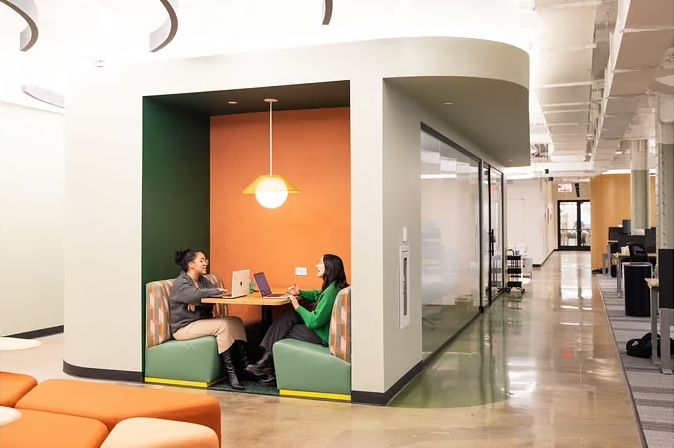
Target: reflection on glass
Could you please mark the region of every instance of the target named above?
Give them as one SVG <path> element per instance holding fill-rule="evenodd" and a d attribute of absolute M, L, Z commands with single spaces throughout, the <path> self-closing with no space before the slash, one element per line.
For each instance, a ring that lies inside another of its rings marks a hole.
<path fill-rule="evenodd" d="M 590 246 L 591 236 L 591 205 L 589 201 L 587 202 L 581 202 L 580 207 L 580 222 L 581 226 L 580 241 L 580 246 Z"/>
<path fill-rule="evenodd" d="M 559 207 L 560 246 L 578 246 L 577 233 L 577 223 L 576 202 L 560 202 Z"/>
<path fill-rule="evenodd" d="M 491 168 L 490 175 L 491 182 L 490 189 L 490 215 L 491 227 L 493 234 L 493 254 L 491 264 L 491 279 L 492 297 L 495 297 L 500 289 L 504 287 L 503 263 L 502 218 L 502 173 Z"/>
<path fill-rule="evenodd" d="M 478 162 L 427 133 L 421 132 L 421 189 L 422 275 L 422 341 L 424 357 L 438 348 L 467 323 L 479 310 L 480 291 L 479 216 L 479 173 Z"/>
<path fill-rule="evenodd" d="M 483 168 L 482 179 L 482 199 L 483 221 L 483 260 L 482 264 L 483 274 L 482 285 L 484 293 L 483 298 L 483 304 L 488 305 L 490 300 L 495 296 L 490 295 L 491 286 L 490 271 L 491 258 L 490 229 L 491 229 L 489 219 L 490 202 L 489 193 L 489 166 L 485 164 Z"/>

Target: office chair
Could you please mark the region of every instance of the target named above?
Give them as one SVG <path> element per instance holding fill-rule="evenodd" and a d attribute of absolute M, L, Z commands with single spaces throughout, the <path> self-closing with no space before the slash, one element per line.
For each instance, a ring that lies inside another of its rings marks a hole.
<path fill-rule="evenodd" d="M 628 244 L 630 256 L 630 262 L 649 262 L 648 254 L 642 245 L 633 243 Z"/>

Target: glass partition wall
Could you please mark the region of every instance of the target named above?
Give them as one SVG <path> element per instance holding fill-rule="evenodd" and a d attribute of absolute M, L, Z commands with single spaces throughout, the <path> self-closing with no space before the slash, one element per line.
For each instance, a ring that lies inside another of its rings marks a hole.
<path fill-rule="evenodd" d="M 428 127 L 422 125 L 421 140 L 421 190 L 422 326 L 422 345 L 424 358 L 437 350 L 479 313 L 481 303 L 480 294 L 480 178 L 480 160 Z"/>

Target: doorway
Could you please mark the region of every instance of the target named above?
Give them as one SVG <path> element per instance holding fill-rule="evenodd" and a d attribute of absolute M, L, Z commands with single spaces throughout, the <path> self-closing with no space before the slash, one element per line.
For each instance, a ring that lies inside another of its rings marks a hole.
<path fill-rule="evenodd" d="M 491 305 L 499 293 L 503 291 L 504 283 L 504 269 L 503 210 L 503 174 L 483 161 L 482 168 L 482 184 L 483 190 L 482 194 L 483 214 L 483 239 L 484 243 L 483 264 L 484 306 Z"/>
<path fill-rule="evenodd" d="M 589 200 L 560 200 L 558 203 L 558 250 L 590 250 L 591 232 L 591 205 Z"/>

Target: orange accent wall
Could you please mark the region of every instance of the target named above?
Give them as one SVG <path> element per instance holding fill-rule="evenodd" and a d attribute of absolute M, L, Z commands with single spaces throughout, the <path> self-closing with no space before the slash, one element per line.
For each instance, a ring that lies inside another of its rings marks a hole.
<path fill-rule="evenodd" d="M 592 269 L 602 267 L 602 253 L 605 252 L 608 239 L 608 227 L 622 226 L 622 219 L 631 219 L 631 186 L 629 174 L 616 174 L 614 175 L 601 175 L 591 178 L 592 235 L 591 243 L 592 261 Z M 656 191 L 655 176 L 649 176 L 649 206 L 650 226 L 656 226 Z"/>
<path fill-rule="evenodd" d="M 210 144 L 210 181 L 211 185 L 210 208 L 210 271 L 221 274 L 228 289 L 232 270 L 249 269 L 253 272 L 264 271 L 273 288 L 296 283 L 302 288 L 320 288 L 322 281 L 316 277 L 315 265 L 324 253 L 333 253 L 342 257 L 350 282 L 350 136 L 348 107 L 273 112 L 273 172 L 285 177 L 302 191 L 291 195 L 283 206 L 273 210 L 263 208 L 256 201 L 254 195 L 242 195 L 243 189 L 259 175 L 268 173 L 269 113 L 251 113 L 211 117 Z M 230 311 L 248 321 L 259 320 L 260 308 L 240 306 Z M 296 277 L 294 273 L 297 266 L 308 267 L 308 277 Z"/>

